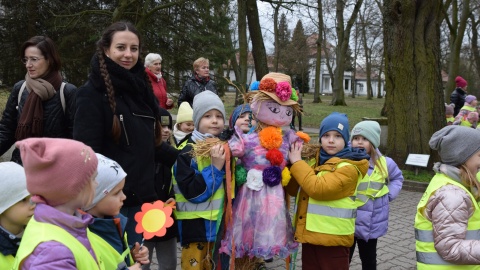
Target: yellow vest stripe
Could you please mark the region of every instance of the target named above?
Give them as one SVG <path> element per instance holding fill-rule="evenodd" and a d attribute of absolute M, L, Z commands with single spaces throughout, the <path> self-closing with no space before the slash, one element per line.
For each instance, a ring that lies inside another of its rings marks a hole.
<path fill-rule="evenodd" d="M 439 254 L 435 252 L 417 252 L 419 251 L 416 252 L 417 262 L 428 264 L 441 265 L 446 265 L 453 266 L 454 264 L 448 262 L 443 260 Z"/>
<path fill-rule="evenodd" d="M 434 242 L 433 231 L 429 230 L 425 230 L 415 229 L 415 239 L 422 242 Z M 465 240 L 476 240 L 480 239 L 480 230 L 467 230 L 465 237 Z"/>
<path fill-rule="evenodd" d="M 348 209 L 334 208 L 329 206 L 319 205 L 311 204 L 313 205 L 309 205 L 308 209 L 308 213 L 326 216 L 340 218 L 355 218 L 356 216 L 356 209 Z"/>

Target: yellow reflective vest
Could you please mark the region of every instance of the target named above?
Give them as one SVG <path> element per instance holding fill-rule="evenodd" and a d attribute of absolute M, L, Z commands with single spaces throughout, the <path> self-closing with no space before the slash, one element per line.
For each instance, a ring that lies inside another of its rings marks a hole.
<path fill-rule="evenodd" d="M 39 244 L 43 242 L 54 241 L 58 242 L 69 248 L 73 255 L 75 260 L 77 269 L 82 270 L 93 270 L 97 269 L 104 270 L 105 268 L 101 255 L 98 251 L 99 251 L 92 243 L 92 234 L 87 228 L 87 236 L 91 244 L 96 257 L 97 257 L 98 263 L 96 262 L 94 257 L 90 253 L 84 245 L 73 236 L 61 227 L 52 224 L 36 221 L 34 217 L 32 217 L 29 222 L 26 228 L 18 251 L 15 258 L 13 269 L 19 269 L 24 260 L 32 253 Z"/>
<path fill-rule="evenodd" d="M 354 195 L 337 200 L 329 201 L 319 201 L 309 197 L 306 219 L 306 229 L 309 231 L 334 235 L 352 235 L 355 231 L 355 221 L 358 204 L 356 202 L 356 190 Z M 346 162 L 342 162 L 337 165 L 337 169 L 344 166 L 355 166 Z M 321 176 L 329 172 L 330 171 L 321 171 L 316 175 Z M 362 175 L 359 171 L 359 176 L 357 182 L 357 187 L 360 180 L 361 180 Z"/>
<path fill-rule="evenodd" d="M 134 263 L 130 254 L 130 249 L 128 246 L 126 234 L 124 238 L 124 242 L 127 247 L 127 249 L 121 254 L 106 241 L 100 236 L 95 234 L 96 233 L 92 233 L 89 236 L 90 241 L 92 246 L 95 246 L 99 252 L 104 264 L 105 269 L 117 269 L 117 267 L 120 263 L 125 262 L 125 258 L 129 255 L 129 263 L 127 266 L 133 265 Z"/>
<path fill-rule="evenodd" d="M 369 198 L 374 199 L 379 198 L 383 196 L 389 192 L 388 185 L 387 187 L 386 180 L 388 177 L 388 171 L 385 157 L 381 156 L 378 160 L 378 162 L 383 170 L 380 170 L 379 166 L 375 166 L 373 171 L 372 171 L 371 175 L 366 174 L 360 182 L 357 188 L 357 201 L 363 195 Z"/>
<path fill-rule="evenodd" d="M 223 206 L 225 192 L 223 182 L 220 186 L 210 199 L 204 202 L 200 203 L 192 203 L 187 200 L 183 195 L 179 189 L 175 177 L 173 177 L 173 183 L 175 194 L 176 206 L 175 213 L 177 220 L 182 220 L 202 218 L 208 220 L 216 221 L 220 212 L 221 207 Z M 211 158 L 197 157 L 196 159 L 198 166 L 198 171 L 202 171 L 206 167 L 211 165 Z"/>
<path fill-rule="evenodd" d="M 0 269 L 11 269 L 14 263 L 15 257 L 12 255 L 8 255 L 6 256 L 1 253 L 0 254 Z"/>
<path fill-rule="evenodd" d="M 443 260 L 434 247 L 433 226 L 431 222 L 423 214 L 423 212 L 429 199 L 433 193 L 441 187 L 448 184 L 454 185 L 459 187 L 466 191 L 469 194 L 475 208 L 473 215 L 469 218 L 467 227 L 466 240 L 480 240 L 480 209 L 475 199 L 469 190 L 459 183 L 449 178 L 445 174 L 437 173 L 431 181 L 428 187 L 418 205 L 414 225 L 415 229 L 416 247 L 417 269 L 421 270 L 434 269 L 480 269 L 480 265 L 456 265 Z"/>

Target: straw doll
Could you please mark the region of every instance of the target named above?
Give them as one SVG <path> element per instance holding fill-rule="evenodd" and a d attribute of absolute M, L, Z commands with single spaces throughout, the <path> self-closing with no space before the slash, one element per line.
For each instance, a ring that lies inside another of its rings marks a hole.
<path fill-rule="evenodd" d="M 233 157 L 237 157 L 241 162 L 241 166 L 237 165 L 235 169 L 235 180 L 237 185 L 244 183 L 240 186 L 233 205 L 231 222 L 227 222 L 227 230 L 222 242 L 220 252 L 228 254 L 233 258 L 243 258 L 243 260 L 231 261 L 238 269 L 245 268 L 242 264 L 249 264 L 277 256 L 285 258 L 297 250 L 298 244 L 293 239 L 293 230 L 283 187 L 291 177 L 288 168 L 288 152 L 291 144 L 302 140 L 290 129 L 282 131 L 281 127 L 290 125 L 293 113 L 300 111 L 295 90 L 292 91 L 290 76 L 279 73 L 269 73 L 262 78 L 258 91 L 251 91 L 246 98 L 252 108 L 252 117 L 258 122 L 254 132 L 246 134 L 236 127 L 235 133 L 228 143 Z"/>

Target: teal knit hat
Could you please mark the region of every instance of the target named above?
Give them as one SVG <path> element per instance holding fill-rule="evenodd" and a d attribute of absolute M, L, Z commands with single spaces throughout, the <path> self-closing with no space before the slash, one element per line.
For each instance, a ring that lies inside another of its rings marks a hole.
<path fill-rule="evenodd" d="M 380 144 L 380 140 L 381 130 L 379 123 L 375 121 L 363 121 L 358 123 L 357 123 L 352 130 L 350 140 L 352 140 L 354 136 L 360 135 L 367 139 L 375 148 L 378 148 Z"/>

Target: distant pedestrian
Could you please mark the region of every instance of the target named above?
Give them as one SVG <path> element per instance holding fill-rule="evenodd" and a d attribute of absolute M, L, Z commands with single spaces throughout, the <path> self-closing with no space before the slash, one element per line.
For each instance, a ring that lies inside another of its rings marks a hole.
<path fill-rule="evenodd" d="M 467 92 L 467 84 L 468 84 L 466 80 L 460 76 L 455 77 L 456 88 L 452 93 L 450 97 L 450 103 L 451 103 L 455 104 L 454 113 L 454 118 L 458 114 L 460 110 L 464 105 L 465 100 Z"/>
<path fill-rule="evenodd" d="M 169 109 L 173 108 L 173 100 L 168 97 L 167 87 L 167 83 L 163 77 L 161 69 L 162 65 L 162 58 L 159 54 L 153 53 L 149 53 L 145 58 L 145 64 L 146 69 L 145 70 L 151 82 L 154 94 L 158 101 L 160 106 L 165 109 Z"/>
<path fill-rule="evenodd" d="M 417 269 L 477 269 L 480 261 L 480 210 L 478 203 L 480 184 L 479 180 L 480 156 L 480 132 L 470 128 L 452 125 L 443 128 L 433 134 L 429 142 L 430 147 L 438 152 L 441 161 L 434 164 L 435 175 L 431 180 L 422 198 L 418 204 L 415 219 L 415 226 Z"/>
<path fill-rule="evenodd" d="M 380 144 L 381 130 L 379 123 L 375 121 L 361 121 L 352 129 L 351 136 L 351 143 L 352 147 L 365 149 L 370 158 L 368 172 L 363 179 L 357 189 L 358 194 L 367 196 L 368 200 L 365 204 L 357 209 L 357 216 L 355 224 L 355 232 L 354 243 L 350 250 L 350 262 L 352 258 L 357 244 L 363 270 L 375 270 L 377 266 L 377 242 L 378 238 L 386 234 L 388 229 L 389 203 L 395 199 L 399 194 L 402 187 L 404 178 L 401 171 L 392 159 L 383 155 L 378 148 Z"/>
<path fill-rule="evenodd" d="M 203 57 L 200 57 L 194 61 L 193 66 L 193 73 L 191 77 L 186 81 L 180 93 L 178 100 L 178 107 L 185 101 L 189 103 L 193 109 L 193 101 L 195 96 L 200 93 L 207 90 L 211 91 L 217 95 L 216 83 L 210 78 L 210 73 L 209 60 Z"/>
<path fill-rule="evenodd" d="M 445 104 L 445 109 L 446 125 L 452 125 L 455 120 L 454 116 L 453 118 L 454 109 L 455 105 L 453 104 L 448 104 L 450 105 Z"/>
<path fill-rule="evenodd" d="M 298 99 L 297 101 L 301 109 L 301 112 L 294 112 L 292 117 L 292 121 L 290 125 L 290 128 L 294 130 L 296 130 L 295 125 L 295 118 L 298 118 L 298 131 L 303 131 L 302 124 L 303 105 L 303 99 L 301 95 L 298 90 L 295 90 L 297 95 Z"/>

